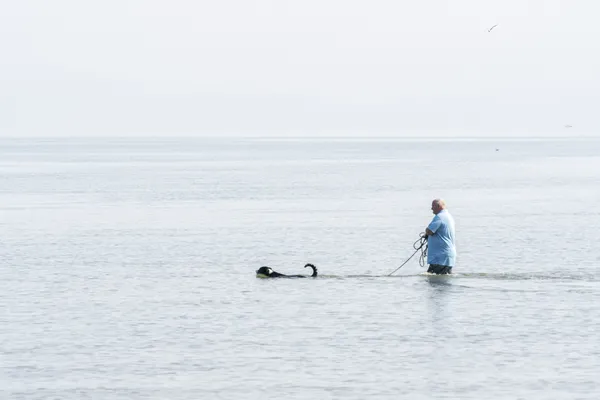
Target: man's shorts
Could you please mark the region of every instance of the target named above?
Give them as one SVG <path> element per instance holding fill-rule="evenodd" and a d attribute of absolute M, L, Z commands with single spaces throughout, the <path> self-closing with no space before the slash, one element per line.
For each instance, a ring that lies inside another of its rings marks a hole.
<path fill-rule="evenodd" d="M 427 272 L 430 273 L 442 275 L 447 274 L 451 274 L 452 268 L 453 267 L 435 264 L 430 264 L 428 269 Z"/>

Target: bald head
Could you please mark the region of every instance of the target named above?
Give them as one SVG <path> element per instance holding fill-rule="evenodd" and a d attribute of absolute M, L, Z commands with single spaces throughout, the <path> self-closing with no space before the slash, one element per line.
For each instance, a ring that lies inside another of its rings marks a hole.
<path fill-rule="evenodd" d="M 434 200 L 433 199 L 431 208 L 433 213 L 437 215 L 440 212 L 446 208 L 446 204 L 444 200 L 439 198 Z"/>

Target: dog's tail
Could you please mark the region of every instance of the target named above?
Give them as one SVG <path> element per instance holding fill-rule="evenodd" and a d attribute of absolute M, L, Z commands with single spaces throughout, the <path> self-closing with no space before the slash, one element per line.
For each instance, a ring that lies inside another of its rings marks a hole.
<path fill-rule="evenodd" d="M 307 263 L 304 267 L 304 268 L 308 267 L 312 268 L 313 271 L 311 277 L 317 277 L 318 273 L 317 274 L 317 269 L 313 264 L 309 263 Z"/>

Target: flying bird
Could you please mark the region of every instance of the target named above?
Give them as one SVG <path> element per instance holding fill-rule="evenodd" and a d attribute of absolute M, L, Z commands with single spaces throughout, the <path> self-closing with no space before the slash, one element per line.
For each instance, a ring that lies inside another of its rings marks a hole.
<path fill-rule="evenodd" d="M 497 24 L 495 25 L 493 25 L 490 29 L 489 27 L 488 32 L 490 32 L 497 26 L 499 25 Z"/>
<path fill-rule="evenodd" d="M 568 125 L 568 124 L 563 127 L 567 128 L 572 128 L 572 125 Z"/>

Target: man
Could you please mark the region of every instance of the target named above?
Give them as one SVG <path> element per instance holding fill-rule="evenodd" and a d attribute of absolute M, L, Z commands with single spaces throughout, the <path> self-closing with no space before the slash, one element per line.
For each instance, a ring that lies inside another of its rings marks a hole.
<path fill-rule="evenodd" d="M 446 205 L 443 199 L 434 199 L 431 208 L 435 215 L 431 222 L 425 230 L 425 234 L 428 240 L 428 248 L 427 261 L 429 265 L 427 273 L 442 274 L 450 274 L 454 265 L 456 260 L 455 235 L 455 228 L 454 219 L 446 209 Z"/>

